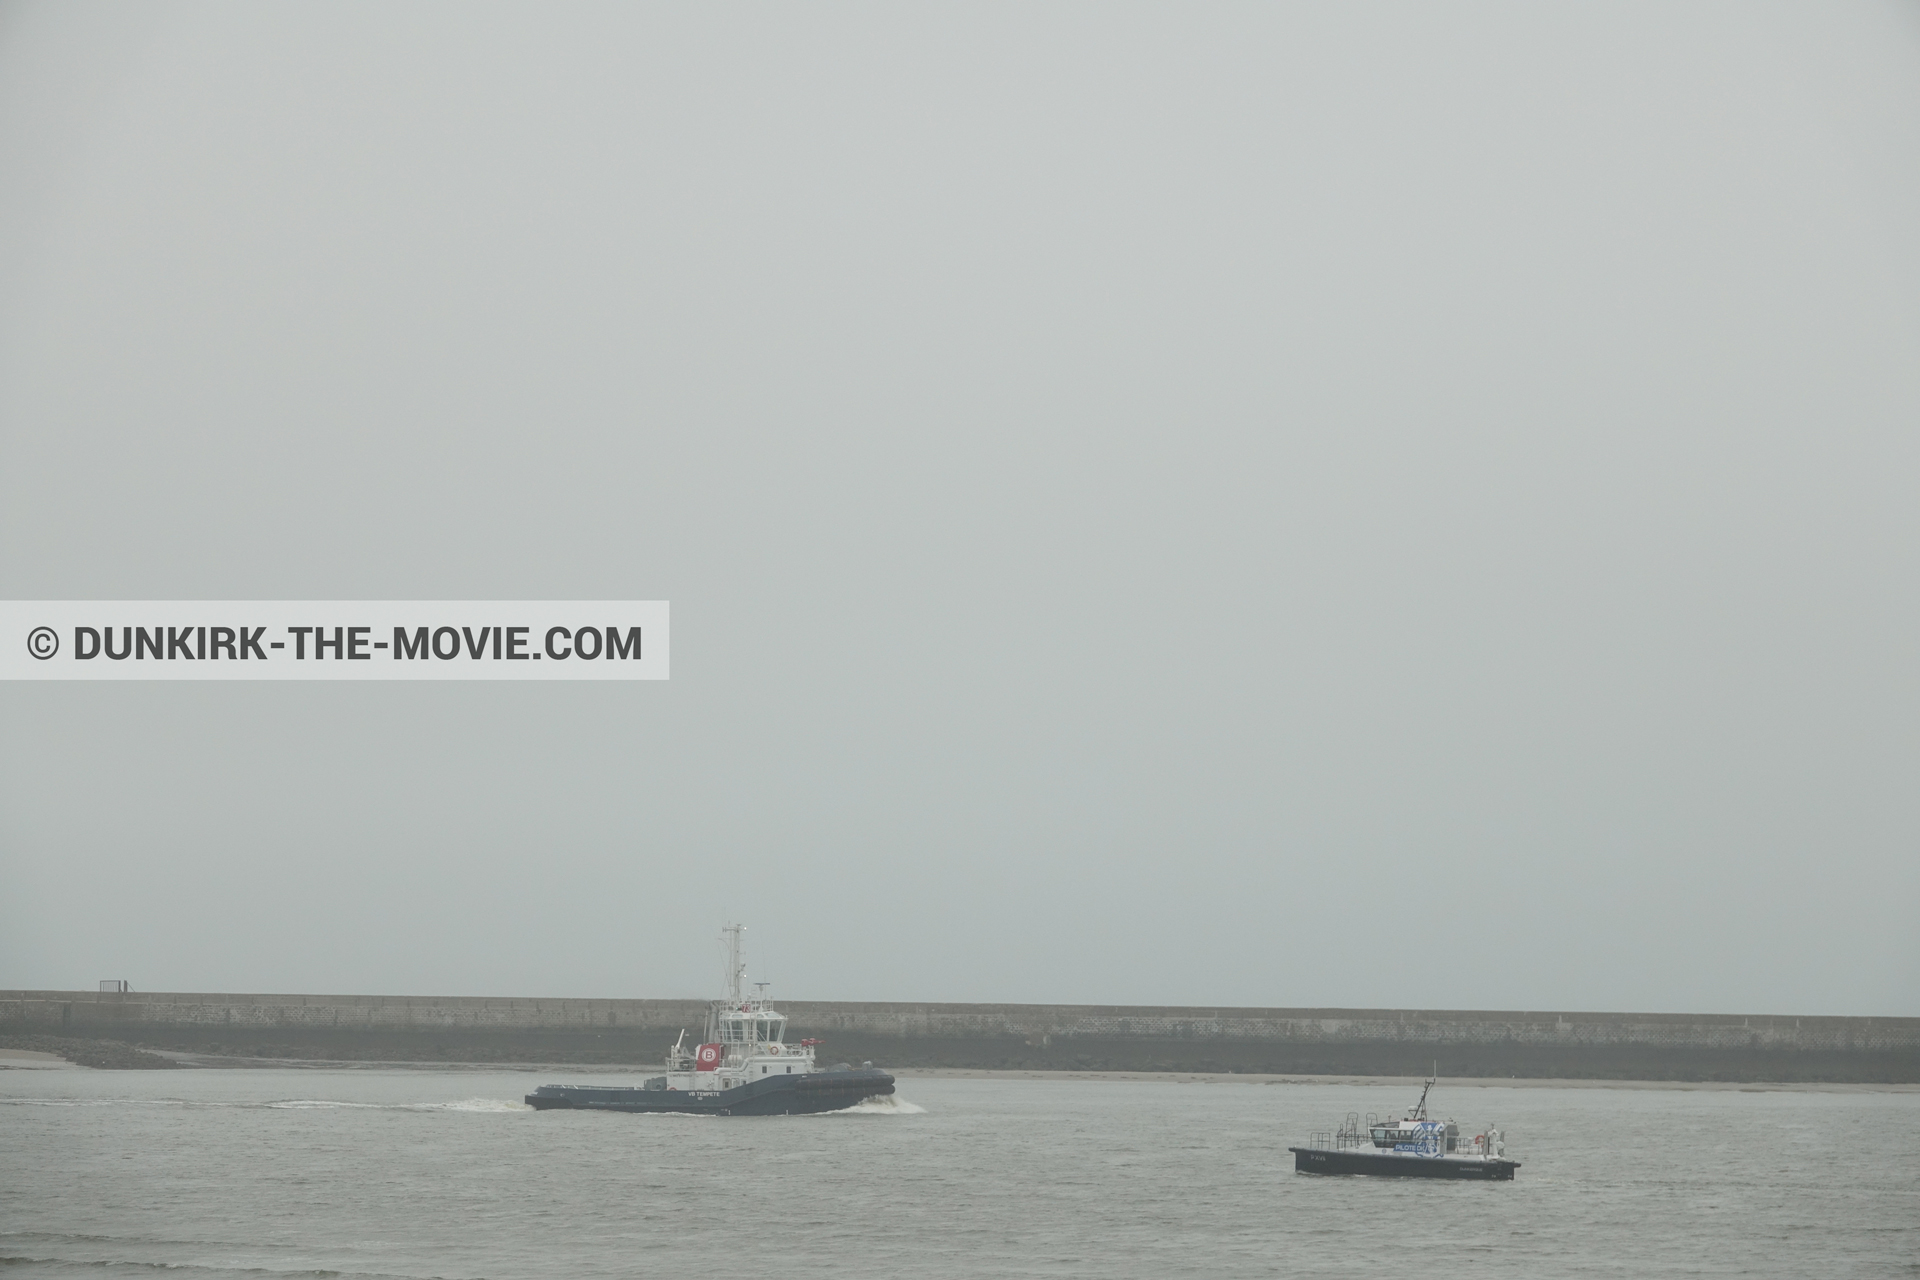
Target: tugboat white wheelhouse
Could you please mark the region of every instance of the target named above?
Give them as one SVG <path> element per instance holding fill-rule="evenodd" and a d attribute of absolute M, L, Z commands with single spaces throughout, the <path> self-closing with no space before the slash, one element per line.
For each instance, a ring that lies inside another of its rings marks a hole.
<path fill-rule="evenodd" d="M 743 925 L 728 924 L 721 937 L 727 948 L 726 996 L 710 1004 L 703 1042 L 689 1049 L 684 1033 L 669 1052 L 666 1073 L 637 1087 L 610 1087 L 542 1085 L 524 1100 L 535 1109 L 583 1109 L 631 1112 L 683 1112 L 722 1115 L 796 1115 L 841 1110 L 894 1092 L 894 1077 L 867 1064 L 857 1069 L 844 1064 L 823 1070 L 815 1062 L 816 1040 L 806 1039 L 793 1046 L 784 1041 L 787 1019 L 760 994 L 744 994 Z"/>
<path fill-rule="evenodd" d="M 1502 1131 L 1490 1128 L 1464 1139 L 1452 1119 L 1442 1123 L 1429 1119 L 1425 1103 L 1437 1077 L 1429 1077 L 1418 1102 L 1399 1120 L 1381 1119 L 1370 1113 L 1363 1128 L 1358 1113 L 1350 1113 L 1337 1133 L 1314 1133 L 1305 1147 L 1289 1147 L 1296 1157 L 1296 1172 L 1319 1174 L 1352 1174 L 1512 1181 L 1520 1163 L 1506 1159 Z"/>

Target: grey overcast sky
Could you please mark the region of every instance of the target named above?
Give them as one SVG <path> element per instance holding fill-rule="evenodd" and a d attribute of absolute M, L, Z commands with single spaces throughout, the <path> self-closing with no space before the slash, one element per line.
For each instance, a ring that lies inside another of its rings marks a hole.
<path fill-rule="evenodd" d="M 0 598 L 639 598 L 673 602 L 674 678 L 664 685 L 0 685 L 0 986 L 74 988 L 124 976 L 138 989 L 630 996 L 710 995 L 723 919 L 746 919 L 754 973 L 789 998 L 1920 1014 L 1920 10 L 1911 4 L 1655 4 L 8 5 L 0 11 Z"/>

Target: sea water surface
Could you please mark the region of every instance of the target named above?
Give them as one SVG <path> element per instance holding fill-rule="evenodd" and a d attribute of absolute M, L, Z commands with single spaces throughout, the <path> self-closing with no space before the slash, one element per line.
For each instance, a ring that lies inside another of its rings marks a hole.
<path fill-rule="evenodd" d="M 1296 1176 L 1286 1147 L 1356 1111 L 1398 1112 L 1414 1099 L 1405 1085 L 1197 1084 L 1094 1080 L 902 1079 L 899 1104 L 815 1117 L 729 1118 L 530 1111 L 518 1100 L 538 1082 L 633 1083 L 634 1076 L 348 1070 L 0 1071 L 0 1273 L 7 1277 L 165 1274 L 182 1277 L 304 1275 L 488 1278 L 756 1274 L 772 1277 L 1337 1276 L 1920 1276 L 1920 1093 L 1438 1087 L 1433 1110 L 1472 1131 L 1496 1122 L 1522 1165 L 1515 1183 L 1478 1184 Z"/>

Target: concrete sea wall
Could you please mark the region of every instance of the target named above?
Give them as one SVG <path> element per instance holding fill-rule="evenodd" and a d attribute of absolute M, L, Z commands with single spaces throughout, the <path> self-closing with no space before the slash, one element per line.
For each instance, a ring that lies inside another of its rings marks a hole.
<path fill-rule="evenodd" d="M 811 1002 L 782 1002 L 797 1035 L 821 1037 L 829 1058 L 867 1059 L 898 1066 L 1207 1070 L 1417 1074 L 1438 1061 L 1443 1074 L 1692 1079 L 1920 1081 L 1920 1018 L 1612 1013 Z M 682 1028 L 697 1037 L 704 1019 L 704 1001 L 528 998 L 0 991 L 0 1031 L 114 1039 L 164 1048 L 293 1057 L 635 1062 L 655 1061 Z"/>

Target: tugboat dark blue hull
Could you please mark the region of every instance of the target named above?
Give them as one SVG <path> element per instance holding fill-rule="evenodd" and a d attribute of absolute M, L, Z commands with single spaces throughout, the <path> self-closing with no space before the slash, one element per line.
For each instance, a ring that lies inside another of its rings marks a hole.
<path fill-rule="evenodd" d="M 1290 1147 L 1296 1158 L 1296 1172 L 1318 1174 L 1442 1178 L 1482 1181 L 1513 1180 L 1520 1163 L 1498 1158 L 1490 1159 L 1435 1156 L 1431 1157 L 1388 1154 L 1364 1151 Z"/>
<path fill-rule="evenodd" d="M 543 1085 L 524 1099 L 534 1109 L 572 1109 L 640 1113 L 684 1113 L 728 1116 L 812 1114 L 844 1110 L 872 1098 L 894 1094 L 894 1077 L 883 1070 L 863 1069 L 812 1072 L 796 1075 L 774 1075 L 729 1089 L 688 1091 L 653 1088 Z"/>

